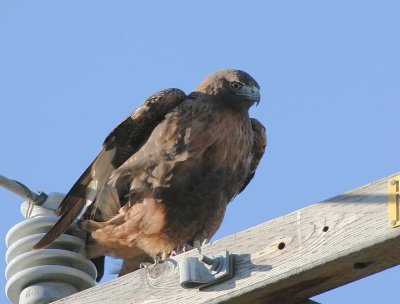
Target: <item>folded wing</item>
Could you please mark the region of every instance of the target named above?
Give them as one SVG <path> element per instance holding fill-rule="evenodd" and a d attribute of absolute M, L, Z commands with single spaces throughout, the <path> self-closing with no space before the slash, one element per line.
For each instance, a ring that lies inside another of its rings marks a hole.
<path fill-rule="evenodd" d="M 60 235 L 67 230 L 73 222 L 82 212 L 84 208 L 93 204 L 107 182 L 112 172 L 120 166 L 145 143 L 148 138 L 155 127 L 164 119 L 165 115 L 182 102 L 186 97 L 185 93 L 178 89 L 168 89 L 159 92 L 149 97 L 142 106 L 137 109 L 112 131 L 107 137 L 99 154 L 74 185 L 62 201 L 58 209 L 58 213 L 61 217 L 58 221 L 52 228 L 33 248 L 38 249 L 46 247 Z M 90 216 L 95 216 L 95 212 L 96 208 L 91 208 Z"/>
<path fill-rule="evenodd" d="M 262 157 L 265 151 L 267 143 L 267 140 L 265 128 L 259 120 L 252 118 L 251 119 L 252 128 L 254 136 L 254 142 L 252 152 L 252 160 L 250 165 L 250 169 L 246 179 L 242 187 L 239 192 L 239 193 L 243 191 L 247 186 L 250 182 L 254 176 L 257 168 Z"/>

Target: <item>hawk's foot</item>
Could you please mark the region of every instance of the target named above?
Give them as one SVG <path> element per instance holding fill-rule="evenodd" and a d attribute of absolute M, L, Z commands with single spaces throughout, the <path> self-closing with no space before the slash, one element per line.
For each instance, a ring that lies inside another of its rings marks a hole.
<path fill-rule="evenodd" d="M 182 253 L 184 253 L 193 249 L 198 249 L 200 252 L 201 247 L 205 245 L 208 241 L 207 239 L 201 240 L 203 241 L 197 240 L 193 241 L 193 245 L 190 244 L 186 242 L 183 242 L 178 245 L 175 250 L 174 250 L 170 253 L 170 257 L 172 257 Z"/>

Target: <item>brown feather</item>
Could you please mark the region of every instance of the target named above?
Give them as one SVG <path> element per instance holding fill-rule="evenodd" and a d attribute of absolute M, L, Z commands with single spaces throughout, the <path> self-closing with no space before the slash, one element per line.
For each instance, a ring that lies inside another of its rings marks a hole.
<path fill-rule="evenodd" d="M 69 228 L 69 227 L 75 219 L 76 218 L 76 214 L 80 214 L 79 213 L 82 208 L 80 203 L 76 203 L 72 205 L 72 206 L 68 211 L 64 213 L 61 217 L 39 242 L 35 244 L 32 248 L 35 249 L 40 249 L 45 247 L 49 245 L 50 244 Z"/>
<path fill-rule="evenodd" d="M 184 92 L 178 89 L 167 89 L 154 94 L 145 100 L 143 105 L 136 110 L 129 116 L 109 134 L 103 144 L 103 148 L 96 158 L 80 177 L 62 201 L 58 209 L 58 214 L 62 216 L 54 226 L 38 243 L 33 246 L 33 249 L 38 249 L 46 247 L 60 235 L 65 232 L 81 212 L 87 203 L 91 203 L 101 193 L 104 186 L 113 170 L 122 164 L 135 152 L 141 147 L 157 124 L 164 119 L 165 115 L 173 108 L 182 102 L 186 96 Z M 88 218 L 94 218 L 98 219 L 105 216 L 111 217 L 110 212 L 112 208 L 102 212 L 100 216 L 96 214 L 97 207 L 96 202 L 83 217 Z M 92 183 L 93 188 L 90 187 Z"/>
<path fill-rule="evenodd" d="M 224 70 L 210 75 L 188 96 L 178 89 L 171 89 L 157 93 L 147 99 L 145 103 L 113 130 L 104 142 L 102 152 L 115 151 L 115 155 L 106 161 L 95 161 L 89 172 L 91 179 L 85 177 L 82 190 L 77 186 L 75 197 L 84 197 L 88 202 L 89 186 L 96 185 L 94 202 L 84 214 L 81 227 L 89 233 L 91 242 L 86 251 L 89 257 L 105 254 L 126 259 L 120 275 L 137 268 L 138 261 L 161 254 L 168 255 L 182 243 L 190 243 L 211 238 L 221 224 L 227 205 L 250 181 L 264 152 L 266 140 L 264 127 L 258 121 L 249 119 L 248 109 L 259 100 L 259 84 L 246 72 L 235 70 Z M 82 209 L 84 204 L 69 195 L 60 209 L 64 213 L 50 235 L 58 234 Z M 100 170 L 106 178 L 99 178 L 96 174 Z"/>
<path fill-rule="evenodd" d="M 254 136 L 254 143 L 252 151 L 252 158 L 248 175 L 246 179 L 243 184 L 242 188 L 240 189 L 239 193 L 243 191 L 247 186 L 250 182 L 254 176 L 257 168 L 261 159 L 264 154 L 267 144 L 267 139 L 265 129 L 261 122 L 256 119 L 252 118 L 251 120 L 252 128 Z"/>
<path fill-rule="evenodd" d="M 153 256 L 162 253 L 169 253 L 182 241 L 192 242 L 196 239 L 202 240 L 213 236 L 222 221 L 226 205 L 239 191 L 249 170 L 254 138 L 250 119 L 247 112 L 249 106 L 245 104 L 240 108 L 231 109 L 230 105 L 216 103 L 214 96 L 200 92 L 185 101 L 167 115 L 166 119 L 156 127 L 145 144 L 121 166 L 112 173 L 108 185 L 115 187 L 122 197 L 126 198 L 130 208 L 117 215 L 111 220 L 94 229 L 91 233 L 92 237 L 107 250 L 107 254 L 126 258 L 136 250 L 140 249 Z M 145 229 L 149 224 L 155 230 L 149 231 Z"/>
<path fill-rule="evenodd" d="M 85 171 L 64 198 L 60 204 L 58 208 L 57 212 L 62 215 L 55 225 L 44 235 L 40 241 L 33 246 L 33 249 L 40 249 L 48 246 L 52 242 L 56 239 L 67 230 L 85 206 L 86 198 L 86 185 L 90 184 L 91 178 L 91 173 L 92 163 Z"/>
<path fill-rule="evenodd" d="M 93 162 L 85 171 L 63 199 L 58 208 L 57 212 L 61 217 L 48 233 L 46 233 L 43 237 L 33 248 L 36 249 L 44 248 L 66 231 L 84 208 L 87 205 L 94 201 L 98 189 L 101 189 L 106 182 L 111 172 L 114 168 L 111 164 L 111 159 L 115 153 L 115 149 L 108 151 L 102 148 L 102 150 Z"/>

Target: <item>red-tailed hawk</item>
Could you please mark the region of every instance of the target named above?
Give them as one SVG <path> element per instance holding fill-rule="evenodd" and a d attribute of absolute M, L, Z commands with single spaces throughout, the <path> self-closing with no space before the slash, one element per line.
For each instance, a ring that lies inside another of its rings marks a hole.
<path fill-rule="evenodd" d="M 86 252 L 89 258 L 96 258 L 95 263 L 99 269 L 99 279 L 102 275 L 104 255 L 125 259 L 126 265 L 121 274 L 138 268 L 140 262 L 159 255 L 167 256 L 183 244 L 193 245 L 194 241 L 202 242 L 212 237 L 222 222 L 227 204 L 244 189 L 253 177 L 266 146 L 265 128 L 260 122 L 249 117 L 248 109 L 260 100 L 259 85 L 248 73 L 238 70 L 223 70 L 214 73 L 205 78 L 189 96 L 179 89 L 166 89 L 151 96 L 108 135 L 99 154 L 70 190 L 57 210 L 61 218 L 54 226 L 33 248 L 37 249 L 47 246 L 66 230 L 77 217 L 87 208 L 80 219 L 81 227 L 90 233 Z"/>

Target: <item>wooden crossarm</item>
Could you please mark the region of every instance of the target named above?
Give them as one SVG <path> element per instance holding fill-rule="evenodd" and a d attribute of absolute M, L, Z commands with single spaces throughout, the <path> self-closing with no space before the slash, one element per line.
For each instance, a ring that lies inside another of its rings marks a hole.
<path fill-rule="evenodd" d="M 387 177 L 315 204 L 303 208 L 219 240 L 202 248 L 202 253 L 209 255 L 224 250 L 235 254 L 234 277 L 200 291 L 196 289 L 183 289 L 179 284 L 179 271 L 177 263 L 166 263 L 158 277 L 150 278 L 148 269 L 143 269 L 55 302 L 60 303 L 108 303 L 112 304 L 141 303 L 260 303 L 298 303 L 318 294 L 394 266 L 400 263 L 400 228 L 391 228 L 388 224 L 388 181 L 392 177 Z M 173 259 L 177 262 L 186 255 L 195 255 L 196 251 L 190 251 Z"/>

